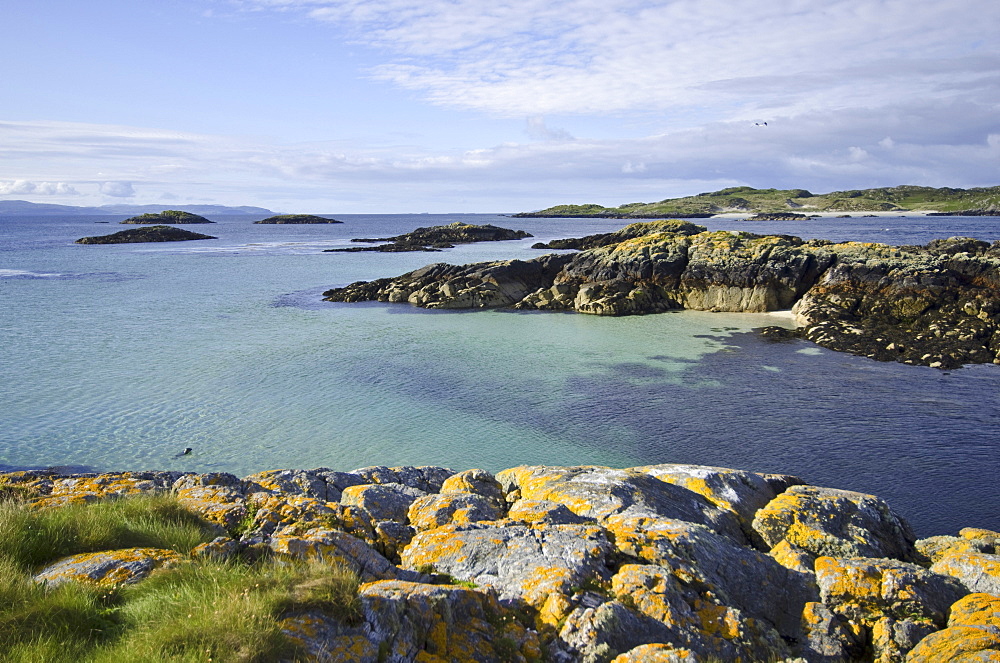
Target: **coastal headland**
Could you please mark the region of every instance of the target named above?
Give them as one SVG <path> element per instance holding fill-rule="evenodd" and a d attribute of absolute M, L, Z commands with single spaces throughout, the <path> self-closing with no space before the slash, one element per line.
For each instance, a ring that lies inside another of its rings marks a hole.
<path fill-rule="evenodd" d="M 519 466 L 493 474 L 479 468 L 459 472 L 441 467 L 368 467 L 345 473 L 328 469 L 264 471 L 241 479 L 226 473 L 132 472 L 65 475 L 52 470 L 0 473 L 4 523 L 22 522 L 71 509 L 78 513 L 151 495 L 163 496 L 197 517 L 205 534 L 183 546 L 106 548 L 82 532 L 74 554 L 38 563 L 25 572 L 48 591 L 71 584 L 102 588 L 108 597 L 128 586 L 170 587 L 173 576 L 197 577 L 217 616 L 227 608 L 211 598 L 214 575 L 239 566 L 290 565 L 311 559 L 313 577 L 259 619 L 294 649 L 295 660 L 379 662 L 440 661 L 678 662 L 735 661 L 932 663 L 949 660 L 992 661 L 1000 650 L 1000 533 L 955 523 L 955 533 L 917 540 L 907 521 L 877 496 L 811 485 L 795 476 L 691 465 L 661 464 L 622 469 L 594 466 Z M 325 574 L 348 572 L 357 579 L 345 600 L 315 599 Z M 208 650 L 219 660 L 256 660 L 244 640 L 229 651 Z M 30 625 L 11 604 L 7 643 Z M 259 581 L 231 600 L 250 607 L 254 595 L 275 590 Z M 112 633 L 119 617 L 113 601 L 103 612 L 104 628 Z M 176 594 L 182 617 L 192 596 Z M 13 540 L 26 535 L 8 524 Z M 186 644 L 182 637 L 172 645 L 179 653 Z"/>
<path fill-rule="evenodd" d="M 960 237 L 935 240 L 923 246 L 890 246 L 884 244 L 801 239 L 790 235 L 760 235 L 747 232 L 709 231 L 687 220 L 637 222 L 615 232 L 534 245 L 537 249 L 577 250 L 573 253 L 549 253 L 530 260 L 510 260 L 465 265 L 433 264 L 399 276 L 349 284 L 323 293 L 326 301 L 345 302 L 376 301 L 403 303 L 434 309 L 504 308 L 519 310 L 565 311 L 614 316 L 651 314 L 680 309 L 738 312 L 792 311 L 797 330 L 771 330 L 771 337 L 799 336 L 827 348 L 889 361 L 947 369 L 973 363 L 1000 363 L 1000 244 Z"/>
<path fill-rule="evenodd" d="M 630 203 L 611 208 L 596 204 L 563 204 L 532 212 L 519 213 L 512 216 L 545 218 L 580 217 L 633 219 L 686 218 L 704 218 L 722 214 L 779 214 L 791 212 L 806 215 L 821 213 L 874 213 L 897 212 L 940 213 L 952 215 L 993 216 L 1000 215 L 1000 187 L 963 189 L 905 185 L 893 187 L 838 191 L 818 195 L 803 189 L 758 189 L 746 186 L 735 187 L 678 198 L 670 198 L 652 203 Z"/>

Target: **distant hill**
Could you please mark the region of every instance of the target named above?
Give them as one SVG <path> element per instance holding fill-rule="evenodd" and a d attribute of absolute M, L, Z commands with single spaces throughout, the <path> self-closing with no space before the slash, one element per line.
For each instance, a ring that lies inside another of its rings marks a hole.
<path fill-rule="evenodd" d="M 29 202 L 21 200 L 0 201 L 0 215 L 37 215 L 41 216 L 56 215 L 98 215 L 119 214 L 136 215 L 146 213 L 160 213 L 165 209 L 166 205 L 140 205 L 118 204 L 89 207 L 72 206 Z M 201 205 L 182 205 L 185 211 L 201 215 L 269 215 L 274 214 L 270 209 L 248 206 Z M 169 207 L 178 207 L 176 204 Z"/>
<path fill-rule="evenodd" d="M 668 199 L 653 203 L 631 203 L 612 208 L 594 204 L 572 205 L 559 205 L 535 212 L 515 214 L 516 217 L 583 217 L 644 219 L 671 217 L 701 217 L 734 212 L 752 214 L 785 212 L 793 210 L 806 215 L 812 212 L 839 212 L 914 211 L 925 212 L 994 211 L 1000 215 L 1000 187 L 963 189 L 910 186 L 840 191 L 816 195 L 803 189 L 755 189 L 751 187 L 734 187 L 687 197 Z"/>

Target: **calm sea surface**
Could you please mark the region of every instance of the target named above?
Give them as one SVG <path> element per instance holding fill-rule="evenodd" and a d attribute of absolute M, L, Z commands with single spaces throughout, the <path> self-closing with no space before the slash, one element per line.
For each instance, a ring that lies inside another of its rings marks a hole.
<path fill-rule="evenodd" d="M 456 263 L 537 256 L 533 242 L 618 229 L 625 221 L 518 219 L 489 215 L 336 215 L 344 225 L 254 225 L 255 216 L 212 217 L 216 225 L 189 227 L 220 239 L 169 244 L 75 245 L 76 238 L 119 231 L 122 217 L 0 217 L 0 469 L 61 466 L 92 470 L 161 469 L 247 473 L 266 469 L 325 467 L 347 470 L 367 465 L 432 464 L 494 471 L 520 464 L 599 464 L 623 467 L 649 463 L 682 462 L 796 474 L 814 484 L 871 492 L 885 498 L 924 535 L 954 532 L 965 525 L 999 529 L 1000 366 L 976 366 L 948 372 L 873 361 L 826 351 L 805 342 L 770 344 L 748 332 L 756 326 L 791 323 L 780 315 L 687 312 L 620 319 L 568 314 L 494 312 L 427 312 L 405 305 L 323 303 L 319 294 L 332 286 L 397 275 L 437 260 Z M 910 245 L 953 234 L 1000 240 L 1000 220 L 993 218 L 904 217 L 836 219 L 754 224 L 723 219 L 704 220 L 709 227 Z M 321 253 L 322 249 L 349 245 L 349 238 L 391 235 L 458 220 L 524 229 L 535 239 L 461 246 L 441 253 Z M 193 454 L 174 457 L 187 446 Z"/>

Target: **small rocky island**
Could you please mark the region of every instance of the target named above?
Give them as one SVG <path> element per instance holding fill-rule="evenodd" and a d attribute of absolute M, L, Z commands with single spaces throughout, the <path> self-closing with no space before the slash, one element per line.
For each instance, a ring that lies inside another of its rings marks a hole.
<path fill-rule="evenodd" d="M 529 233 L 519 230 L 512 230 L 488 224 L 478 225 L 456 222 L 449 225 L 418 228 L 412 232 L 393 237 L 352 239 L 351 242 L 368 243 L 389 242 L 375 246 L 328 249 L 324 252 L 358 252 L 367 251 L 390 252 L 428 251 L 439 251 L 443 249 L 452 248 L 457 244 L 491 241 L 502 241 L 522 239 L 532 237 Z"/>
<path fill-rule="evenodd" d="M 226 473 L 144 472 L 68 475 L 49 470 L 0 473 L 0 495 L 22 507 L 22 532 L 12 525 L 5 531 L 25 538 L 33 521 L 64 510 L 91 513 L 155 496 L 200 519 L 203 534 L 185 545 L 104 548 L 87 531 L 73 553 L 47 557 L 35 567 L 4 566 L 24 584 L 94 588 L 113 596 L 101 613 L 100 628 L 149 628 L 155 625 L 129 622 L 120 602 L 136 595 L 120 589 L 167 586 L 199 570 L 199 586 L 164 599 L 181 603 L 175 613 L 191 622 L 174 633 L 194 633 L 201 613 L 184 602 L 197 600 L 210 617 L 234 602 L 243 615 L 279 581 L 250 580 L 239 594 L 229 594 L 213 574 L 232 573 L 227 561 L 261 573 L 280 564 L 289 573 L 311 561 L 326 574 L 290 588 L 287 598 L 253 614 L 257 624 L 293 650 L 264 657 L 243 639 L 214 651 L 195 636 L 174 636 L 170 646 L 196 660 L 268 660 L 387 662 L 698 663 L 744 661 L 783 663 L 941 663 L 948 661 L 996 661 L 1000 646 L 1000 532 L 956 523 L 953 534 L 918 539 L 905 519 L 877 496 L 809 484 L 796 476 L 682 464 L 658 464 L 623 469 L 595 466 L 518 466 L 494 474 L 478 468 L 459 472 L 441 467 L 368 467 L 345 472 L 328 469 L 265 471 L 242 478 Z M 6 640 L 34 643 L 30 605 L 7 607 Z M 339 604 L 321 591 L 331 575 L 355 577 Z"/>
<path fill-rule="evenodd" d="M 933 241 L 924 246 L 890 246 L 882 244 L 803 239 L 786 235 L 763 235 L 731 231 L 710 232 L 691 222 L 674 220 L 631 224 L 616 232 L 536 245 L 540 248 L 581 248 L 577 253 L 548 254 L 528 261 L 512 260 L 463 265 L 433 264 L 397 277 L 359 282 L 324 292 L 325 300 L 337 302 L 386 301 L 439 309 L 496 308 L 576 312 L 611 316 L 647 314 L 679 309 L 738 312 L 761 312 L 791 309 L 798 328 L 794 334 L 828 348 L 888 361 L 947 369 L 973 363 L 1000 363 L 1000 244 L 959 237 Z"/>
<path fill-rule="evenodd" d="M 108 244 L 182 241 L 212 239 L 218 239 L 215 237 L 165 225 L 157 225 L 148 227 L 125 230 L 108 235 L 79 238 L 75 243 L 84 244 Z"/>
<path fill-rule="evenodd" d="M 120 222 L 122 224 L 208 224 L 214 222 L 202 216 L 185 211 L 175 210 L 166 210 L 159 213 L 147 213 L 132 217 Z"/>
<path fill-rule="evenodd" d="M 344 222 L 338 220 L 309 214 L 283 214 L 268 217 L 254 222 L 254 224 L 340 224 Z"/>

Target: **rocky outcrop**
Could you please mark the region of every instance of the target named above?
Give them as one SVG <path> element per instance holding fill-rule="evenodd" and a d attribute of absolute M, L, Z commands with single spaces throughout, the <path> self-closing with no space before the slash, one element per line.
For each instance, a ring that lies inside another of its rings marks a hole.
<path fill-rule="evenodd" d="M 206 224 L 214 222 L 202 216 L 185 211 L 175 210 L 166 210 L 158 213 L 147 213 L 132 217 L 120 222 L 122 224 L 147 224 L 151 225 L 162 224 Z"/>
<path fill-rule="evenodd" d="M 324 252 L 354 252 L 367 251 L 390 252 L 428 251 L 437 251 L 448 248 L 452 248 L 457 244 L 491 241 L 499 241 L 514 240 L 532 237 L 529 233 L 519 230 L 512 230 L 491 225 L 475 225 L 456 222 L 446 226 L 423 227 L 399 236 L 380 238 L 363 238 L 351 239 L 352 242 L 368 243 L 389 242 L 375 246 L 328 249 Z"/>
<path fill-rule="evenodd" d="M 132 243 L 165 242 L 212 239 L 218 238 L 166 225 L 156 225 L 148 227 L 125 230 L 108 235 L 85 237 L 75 241 L 80 244 L 109 244 Z"/>
<path fill-rule="evenodd" d="M 976 528 L 914 542 L 908 524 L 876 496 L 807 485 L 797 477 L 691 465 L 661 464 L 634 468 L 523 466 L 493 474 L 481 469 L 459 472 L 437 467 L 369 467 L 345 473 L 328 469 L 267 471 L 241 478 L 225 473 L 129 472 L 68 476 L 42 470 L 0 474 L 0 489 L 32 496 L 34 508 L 47 509 L 147 493 L 174 492 L 186 507 L 212 523 L 221 536 L 186 553 L 143 548 L 92 552 L 60 559 L 38 571 L 34 579 L 49 586 L 67 582 L 113 585 L 138 582 L 155 570 L 202 557 L 247 559 L 265 553 L 281 559 L 321 559 L 351 569 L 362 581 L 357 614 L 351 619 L 301 607 L 281 616 L 282 631 L 315 661 L 559 661 L 563 662 L 658 661 L 917 662 L 947 660 L 990 660 L 1000 649 L 1000 596 L 996 585 L 999 533 Z"/>
<path fill-rule="evenodd" d="M 924 246 L 892 246 L 851 242 L 838 244 L 783 235 L 764 236 L 743 232 L 710 232 L 686 221 L 635 223 L 615 233 L 549 243 L 547 248 L 583 248 L 579 253 L 550 254 L 528 261 L 503 261 L 456 266 L 439 263 L 393 278 L 355 283 L 323 293 L 326 300 L 345 302 L 368 301 L 405 302 L 428 308 L 513 308 L 523 310 L 570 311 L 611 316 L 647 314 L 682 308 L 713 311 L 752 312 L 792 309 L 801 337 L 828 348 L 883 360 L 951 369 L 967 363 L 1000 362 L 1000 243 L 991 244 L 970 238 L 937 239 Z"/>
<path fill-rule="evenodd" d="M 344 222 L 334 219 L 308 214 L 283 214 L 268 217 L 254 222 L 254 224 L 339 224 Z"/>

